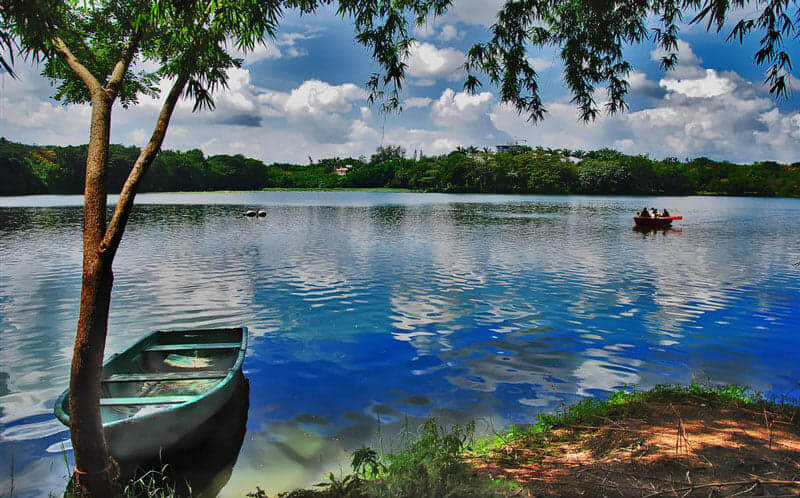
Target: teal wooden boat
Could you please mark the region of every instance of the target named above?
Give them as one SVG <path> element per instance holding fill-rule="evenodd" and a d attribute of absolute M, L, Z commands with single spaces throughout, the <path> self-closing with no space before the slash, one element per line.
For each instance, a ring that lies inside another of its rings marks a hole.
<path fill-rule="evenodd" d="M 111 356 L 104 364 L 100 404 L 105 435 L 110 454 L 118 460 L 147 459 L 158 455 L 161 450 L 185 443 L 186 437 L 221 409 L 238 390 L 243 378 L 241 370 L 247 348 L 247 328 L 241 327 L 228 329 L 161 331 L 151 333 L 122 352 Z M 69 427 L 69 389 L 58 397 L 54 410 L 56 417 Z"/>

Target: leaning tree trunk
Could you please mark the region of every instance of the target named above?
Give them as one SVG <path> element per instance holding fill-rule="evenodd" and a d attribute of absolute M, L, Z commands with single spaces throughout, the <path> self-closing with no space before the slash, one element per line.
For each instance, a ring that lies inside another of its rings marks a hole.
<path fill-rule="evenodd" d="M 106 224 L 107 199 L 106 180 L 112 102 L 107 93 L 101 91 L 93 97 L 90 137 L 87 156 L 83 232 L 83 268 L 80 310 L 70 378 L 70 425 L 75 461 L 75 485 L 82 496 L 105 497 L 113 495 L 119 474 L 117 465 L 109 455 L 104 436 L 100 406 L 102 369 L 113 280 L 112 264 L 131 212 L 138 187 L 161 147 L 174 109 L 188 79 L 185 74 L 176 79 L 160 111 L 150 141 L 140 152 L 124 184 L 108 228 Z"/>
<path fill-rule="evenodd" d="M 99 403 L 103 362 L 113 277 L 112 268 L 113 252 L 107 251 L 103 243 L 106 227 L 106 211 L 107 207 L 106 180 L 108 149 L 110 137 L 111 104 L 104 92 L 99 92 L 92 100 L 90 139 L 87 152 L 83 231 L 83 270 L 80 309 L 70 377 L 70 426 L 75 462 L 75 483 L 82 496 L 112 496 L 117 475 L 115 463 L 109 458 L 104 436 Z"/>

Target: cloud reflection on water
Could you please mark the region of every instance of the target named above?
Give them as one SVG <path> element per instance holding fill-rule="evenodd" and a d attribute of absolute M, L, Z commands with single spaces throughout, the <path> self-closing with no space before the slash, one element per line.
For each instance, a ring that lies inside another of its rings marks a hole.
<path fill-rule="evenodd" d="M 377 423 L 390 441 L 407 414 L 412 422 L 434 414 L 455 422 L 480 417 L 495 424 L 532 422 L 536 414 L 586 395 L 602 394 L 623 385 L 689 381 L 693 375 L 723 382 L 737 381 L 780 392 L 800 377 L 794 357 L 800 349 L 800 338 L 786 332 L 800 329 L 794 310 L 800 305 L 797 268 L 791 265 L 800 258 L 800 205 L 794 200 L 675 198 L 655 200 L 621 198 L 330 194 L 297 194 L 277 196 L 268 194 L 179 194 L 180 205 L 145 204 L 171 200 L 164 194 L 142 197 L 118 256 L 108 351 L 117 351 L 151 329 L 248 324 L 252 338 L 245 369 L 251 381 L 251 402 L 243 450 L 223 495 L 234 496 L 260 485 L 273 492 L 317 482 L 323 471 L 334 470 L 352 448 L 374 442 Z M 65 387 L 79 293 L 80 209 L 66 208 L 0 208 L 0 247 L 3 257 L 0 279 L 0 375 L 7 375 L 8 393 L 0 393 L 0 458 L 15 454 L 21 475 L 34 476 L 56 460 L 45 451 L 67 435 L 52 432 L 52 400 Z M 666 205 L 685 216 L 681 233 L 641 234 L 632 231 L 630 215 L 644 204 Z M 241 217 L 242 205 L 271 206 L 264 220 Z M 770 212 L 771 227 L 765 227 L 762 212 Z"/>

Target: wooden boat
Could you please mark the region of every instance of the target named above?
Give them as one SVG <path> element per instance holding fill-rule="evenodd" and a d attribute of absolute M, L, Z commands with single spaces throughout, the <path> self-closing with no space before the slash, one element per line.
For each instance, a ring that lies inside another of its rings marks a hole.
<path fill-rule="evenodd" d="M 650 217 L 634 216 L 633 218 L 636 225 L 640 226 L 657 227 L 667 227 L 671 225 L 673 220 L 683 220 L 682 216 L 658 217 Z"/>
<path fill-rule="evenodd" d="M 104 363 L 100 405 L 106 440 L 112 456 L 119 460 L 143 459 L 156 457 L 161 449 L 169 448 L 180 441 L 220 410 L 237 390 L 243 379 L 241 370 L 247 346 L 247 328 L 242 327 L 227 329 L 164 331 L 153 332 L 118 354 L 114 354 Z M 59 396 L 54 409 L 56 417 L 69 427 L 69 389 Z"/>

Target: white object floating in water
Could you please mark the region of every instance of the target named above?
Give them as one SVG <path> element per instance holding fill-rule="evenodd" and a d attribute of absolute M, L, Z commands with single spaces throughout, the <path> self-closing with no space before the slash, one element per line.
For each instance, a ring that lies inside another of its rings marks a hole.
<path fill-rule="evenodd" d="M 267 213 L 266 211 L 262 210 L 258 210 L 257 215 L 260 217 L 266 217 Z"/>
<path fill-rule="evenodd" d="M 256 216 L 257 212 L 253 210 L 249 210 L 244 213 L 244 215 L 248 217 L 252 217 Z"/>

